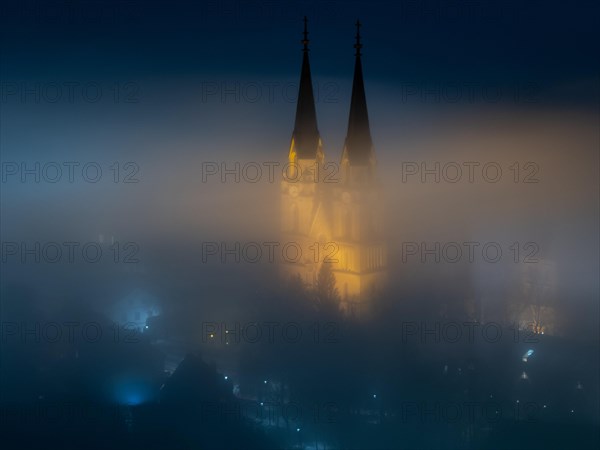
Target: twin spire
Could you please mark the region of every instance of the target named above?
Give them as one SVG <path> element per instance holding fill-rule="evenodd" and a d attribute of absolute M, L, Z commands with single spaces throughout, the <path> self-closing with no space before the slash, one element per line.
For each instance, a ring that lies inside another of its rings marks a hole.
<path fill-rule="evenodd" d="M 372 146 L 361 61 L 361 40 L 360 31 L 361 23 L 356 21 L 355 65 L 348 128 L 344 149 L 344 154 L 350 165 L 366 165 L 370 163 L 372 154 Z M 304 17 L 303 46 L 303 57 L 294 131 L 293 136 L 298 157 L 304 159 L 315 158 L 317 154 L 320 140 L 317 123 L 308 52 L 308 42 L 307 17 Z"/>
<path fill-rule="evenodd" d="M 351 165 L 366 165 L 371 161 L 372 145 L 364 84 L 361 60 L 361 51 L 362 45 L 360 41 L 360 28 L 361 24 L 358 20 L 356 23 L 356 42 L 354 46 L 356 50 L 355 57 L 355 64 L 352 91 L 348 128 L 345 144 L 345 153 Z"/>
<path fill-rule="evenodd" d="M 308 53 L 308 43 L 307 18 L 304 16 L 304 38 L 301 42 L 303 43 L 303 58 L 297 105 L 295 125 L 293 134 L 293 138 L 295 142 L 296 152 L 299 158 L 304 159 L 315 158 L 317 153 L 320 138 L 317 125 L 316 113 Z"/>

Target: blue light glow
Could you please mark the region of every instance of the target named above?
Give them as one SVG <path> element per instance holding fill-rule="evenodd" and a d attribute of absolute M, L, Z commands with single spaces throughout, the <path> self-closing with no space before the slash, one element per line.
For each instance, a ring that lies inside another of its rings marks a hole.
<path fill-rule="evenodd" d="M 150 384 L 141 379 L 133 378 L 122 378 L 115 382 L 113 386 L 113 391 L 112 395 L 115 402 L 119 404 L 133 406 L 139 405 L 150 400 L 152 396 L 152 390 Z"/>

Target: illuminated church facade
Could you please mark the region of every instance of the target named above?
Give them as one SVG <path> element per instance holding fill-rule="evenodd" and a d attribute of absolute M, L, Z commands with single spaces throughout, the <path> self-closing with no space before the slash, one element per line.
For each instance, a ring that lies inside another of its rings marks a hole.
<path fill-rule="evenodd" d="M 308 286 L 315 286 L 319 272 L 325 264 L 331 264 L 341 302 L 340 307 L 344 312 L 354 315 L 361 315 L 368 310 L 376 294 L 384 287 L 387 276 L 387 251 L 382 225 L 381 190 L 377 180 L 376 162 L 370 130 L 361 59 L 360 23 L 357 22 L 355 65 L 347 133 L 339 164 L 326 163 L 323 145 L 318 129 L 309 58 L 308 37 L 305 17 L 303 56 L 295 121 L 288 156 L 288 165 L 281 184 L 281 216 L 284 242 L 293 242 L 302 253 L 296 260 L 283 262 L 284 274 L 289 277 L 299 275 Z"/>

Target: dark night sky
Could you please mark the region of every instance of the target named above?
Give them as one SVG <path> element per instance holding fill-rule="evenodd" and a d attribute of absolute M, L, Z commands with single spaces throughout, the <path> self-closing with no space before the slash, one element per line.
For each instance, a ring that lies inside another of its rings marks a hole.
<path fill-rule="evenodd" d="M 354 22 L 359 16 L 363 24 L 365 62 L 369 79 L 393 84 L 398 80 L 431 80 L 490 81 L 505 80 L 533 81 L 545 84 L 564 84 L 593 81 L 598 74 L 598 16 L 600 7 L 597 2 L 533 1 L 457 1 L 284 2 L 249 1 L 171 2 L 151 1 L 99 2 L 33 1 L 7 2 L 3 9 L 2 34 L 3 76 L 9 79 L 74 74 L 114 77 L 178 76 L 196 73 L 270 75 L 294 75 L 298 72 L 302 15 L 309 15 L 314 72 L 318 75 L 349 77 L 352 63 Z"/>

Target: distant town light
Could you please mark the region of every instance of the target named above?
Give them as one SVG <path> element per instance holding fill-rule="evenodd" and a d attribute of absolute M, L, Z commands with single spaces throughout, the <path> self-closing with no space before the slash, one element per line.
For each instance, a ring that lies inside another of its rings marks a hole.
<path fill-rule="evenodd" d="M 522 360 L 523 362 L 527 362 L 529 357 L 533 355 L 534 351 L 533 349 L 530 349 L 523 355 Z"/>

